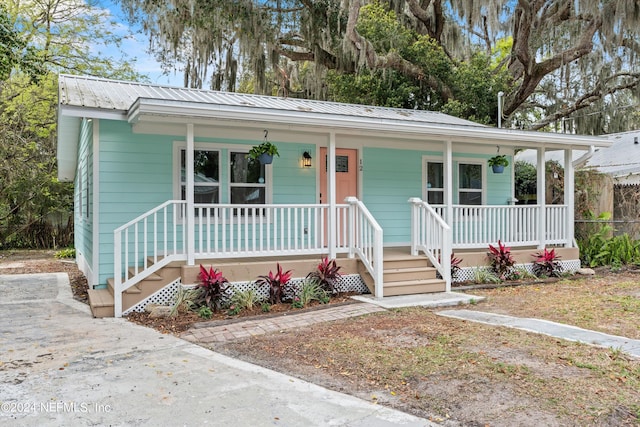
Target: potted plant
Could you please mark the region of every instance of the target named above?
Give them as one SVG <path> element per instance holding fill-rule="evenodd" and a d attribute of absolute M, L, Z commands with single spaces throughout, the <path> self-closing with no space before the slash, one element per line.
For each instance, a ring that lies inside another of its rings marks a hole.
<path fill-rule="evenodd" d="M 509 161 L 507 159 L 505 155 L 498 155 L 491 157 L 488 161 L 488 165 L 491 166 L 494 173 L 503 173 L 505 167 L 509 165 Z"/>
<path fill-rule="evenodd" d="M 265 140 L 259 145 L 252 147 L 249 153 L 249 157 L 252 159 L 257 160 L 262 164 L 272 164 L 274 154 L 279 156 L 279 154 L 276 146 L 268 141 Z"/>

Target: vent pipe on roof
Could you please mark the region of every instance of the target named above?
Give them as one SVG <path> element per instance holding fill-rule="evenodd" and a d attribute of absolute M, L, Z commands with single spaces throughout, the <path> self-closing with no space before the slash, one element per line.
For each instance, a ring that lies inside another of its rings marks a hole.
<path fill-rule="evenodd" d="M 499 91 L 497 95 L 498 107 L 498 128 L 501 128 L 502 124 L 502 112 L 503 108 L 502 101 L 502 97 L 504 96 L 504 92 L 500 91 Z"/>
<path fill-rule="evenodd" d="M 634 144 L 638 144 L 639 142 L 638 143 L 638 138 L 636 135 L 634 138 Z"/>

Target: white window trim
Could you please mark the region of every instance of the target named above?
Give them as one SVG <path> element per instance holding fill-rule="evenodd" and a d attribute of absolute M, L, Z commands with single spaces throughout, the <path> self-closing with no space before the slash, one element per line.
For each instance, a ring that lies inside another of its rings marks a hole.
<path fill-rule="evenodd" d="M 252 146 L 239 144 L 230 144 L 203 142 L 197 142 L 193 145 L 195 150 L 199 150 L 218 151 L 220 156 L 219 198 L 219 204 L 230 204 L 230 182 L 231 178 L 229 168 L 231 157 L 231 152 L 244 152 L 249 153 Z M 186 141 L 174 141 L 173 148 L 173 196 L 174 200 L 181 200 L 180 152 L 187 149 Z M 271 204 L 273 199 L 273 174 L 271 165 L 266 165 L 265 170 L 265 188 L 266 186 L 265 201 L 266 204 Z M 223 155 L 225 149 L 227 155 Z"/>
<path fill-rule="evenodd" d="M 272 169 L 269 165 L 265 165 L 265 184 L 255 183 L 232 183 L 230 169 L 227 172 L 226 187 L 228 203 L 231 203 L 231 187 L 265 187 L 265 204 L 270 204 L 272 200 L 272 178 L 271 173 Z M 229 167 L 231 163 L 231 153 L 249 153 L 250 149 L 245 146 L 240 146 L 241 148 L 232 147 L 227 149 L 226 160 L 226 166 Z"/>
<path fill-rule="evenodd" d="M 486 174 L 486 163 L 483 159 L 471 158 L 456 158 L 454 161 L 455 165 L 456 175 L 455 197 L 457 200 L 456 204 L 460 205 L 460 191 L 463 190 L 469 192 L 481 192 L 481 201 L 480 205 L 467 205 L 470 206 L 482 206 L 486 204 L 487 179 Z M 474 189 L 462 189 L 460 186 L 460 167 L 462 164 L 469 165 L 479 165 L 481 168 L 481 173 L 482 187 L 480 190 Z"/>
<path fill-rule="evenodd" d="M 428 162 L 437 163 L 443 163 L 443 174 L 445 169 L 444 160 L 444 156 L 422 155 L 422 197 L 424 201 L 428 201 L 428 194 L 427 181 L 428 177 L 427 164 Z M 442 188 L 443 196 L 444 201 L 444 195 L 445 187 Z M 443 185 L 445 181 L 443 175 Z"/>
<path fill-rule="evenodd" d="M 459 170 L 460 164 L 475 164 L 481 166 L 482 186 L 482 190 L 469 190 L 472 191 L 477 191 L 481 192 L 481 205 L 486 205 L 487 179 L 487 168 L 483 159 L 463 157 L 453 157 L 452 161 L 456 175 L 453 180 L 454 184 L 453 195 L 454 193 L 454 199 L 458 201 L 452 204 L 459 205 L 459 193 L 461 189 L 459 179 Z M 426 186 L 427 182 L 427 162 L 431 162 L 442 163 L 444 166 L 444 156 L 432 155 L 422 155 L 422 196 L 424 201 L 428 201 L 428 190 Z M 446 187 L 442 189 L 446 192 Z"/>

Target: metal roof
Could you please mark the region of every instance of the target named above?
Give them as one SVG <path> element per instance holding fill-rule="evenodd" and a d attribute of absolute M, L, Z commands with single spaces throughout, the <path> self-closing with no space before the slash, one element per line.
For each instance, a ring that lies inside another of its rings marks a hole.
<path fill-rule="evenodd" d="M 595 169 L 601 172 L 617 177 L 640 173 L 640 130 L 633 131 L 608 135 L 608 139 L 613 143 L 609 148 L 601 148 L 594 152 L 592 156 L 586 162 L 585 167 Z"/>
<path fill-rule="evenodd" d="M 83 76 L 59 75 L 59 102 L 60 106 L 79 107 L 118 112 L 128 112 L 137 99 L 143 98 L 170 101 L 179 101 L 217 105 L 266 109 L 283 111 L 318 113 L 374 119 L 394 120 L 406 122 L 461 126 L 486 127 L 480 124 L 438 112 L 349 104 L 293 98 L 287 98 L 176 87 L 112 80 Z"/>

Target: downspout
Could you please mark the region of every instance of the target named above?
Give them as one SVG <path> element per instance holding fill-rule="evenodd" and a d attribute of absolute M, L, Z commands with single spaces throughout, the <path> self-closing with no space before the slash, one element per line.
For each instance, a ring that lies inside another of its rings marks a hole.
<path fill-rule="evenodd" d="M 185 156 L 186 166 L 186 221 L 183 223 L 186 228 L 186 243 L 187 265 L 191 266 L 195 265 L 195 229 L 194 225 L 195 219 L 194 196 L 194 125 L 191 123 L 187 125 L 187 132 L 186 139 L 187 144 Z"/>

